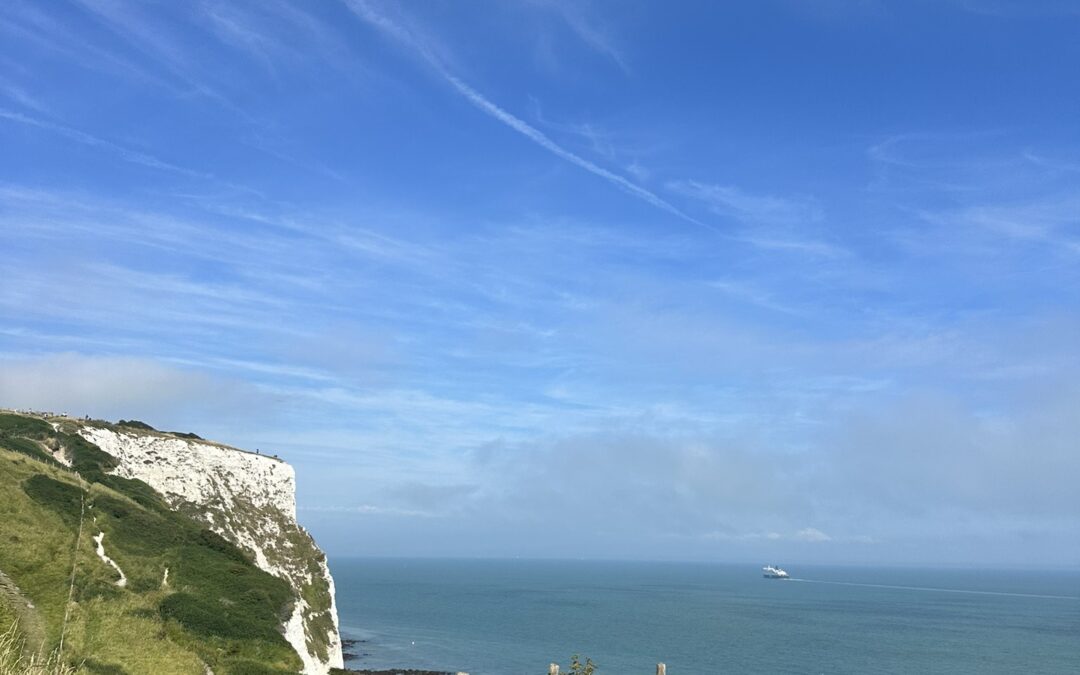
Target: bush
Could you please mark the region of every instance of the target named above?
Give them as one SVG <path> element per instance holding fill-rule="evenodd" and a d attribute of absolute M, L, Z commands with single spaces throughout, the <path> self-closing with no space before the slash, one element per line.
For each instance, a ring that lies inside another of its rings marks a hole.
<path fill-rule="evenodd" d="M 580 655 L 574 654 L 571 659 L 570 671 L 570 675 L 594 675 L 597 669 L 596 665 L 592 662 L 590 658 L 586 657 L 584 663 L 580 661 Z"/>
<path fill-rule="evenodd" d="M 53 436 L 53 429 L 47 422 L 39 419 L 5 413 L 0 413 L 0 446 L 29 456 L 35 459 L 56 465 L 59 463 L 37 445 L 33 440 L 45 440 Z"/>
<path fill-rule="evenodd" d="M 96 482 L 98 482 L 130 498 L 137 503 L 151 510 L 159 512 L 169 512 L 169 508 L 158 492 L 145 482 L 135 479 L 130 479 L 112 475 L 106 475 Z"/>
<path fill-rule="evenodd" d="M 23 438 L 7 436 L 0 432 L 0 446 L 12 451 L 27 455 L 37 460 L 58 466 L 60 465 L 54 458 L 40 448 L 34 441 Z"/>
<path fill-rule="evenodd" d="M 115 424 L 118 426 L 151 431 L 157 431 L 153 427 L 146 423 L 138 420 L 125 420 L 121 419 Z"/>
<path fill-rule="evenodd" d="M 186 629 L 198 635 L 240 639 L 253 639 L 271 642 L 279 641 L 284 642 L 284 638 L 277 630 L 277 623 L 257 620 L 264 617 L 254 617 L 249 615 L 245 608 L 233 607 L 209 598 L 201 598 L 185 592 L 177 592 L 167 597 L 160 605 L 160 613 L 163 618 L 176 620 Z"/>
<path fill-rule="evenodd" d="M 84 493 L 81 489 L 76 486 L 53 479 L 43 474 L 35 474 L 23 482 L 22 486 L 24 491 L 31 499 L 56 512 L 69 524 L 76 525 L 79 521 Z"/>
<path fill-rule="evenodd" d="M 243 563 L 249 563 L 250 561 L 243 551 L 220 535 L 208 529 L 203 528 L 197 535 L 197 543 L 211 550 L 221 553 L 233 561 Z"/>
<path fill-rule="evenodd" d="M 114 545 L 127 552 L 140 555 L 163 555 L 186 541 L 185 527 L 164 515 L 147 510 L 121 499 L 105 495 L 95 497 L 94 504 L 97 510 L 110 516 L 111 536 Z"/>
<path fill-rule="evenodd" d="M 118 465 L 118 460 L 102 450 L 96 445 L 75 434 L 62 433 L 57 435 L 64 447 L 68 449 L 71 460 L 71 467 L 85 479 L 92 482 L 100 482 L 107 476 L 107 472 Z"/>
<path fill-rule="evenodd" d="M 12 435 L 41 439 L 47 438 L 53 434 L 53 427 L 42 419 L 7 413 L 0 413 L 0 432 Z"/>
<path fill-rule="evenodd" d="M 195 440 L 203 440 L 202 437 L 194 433 L 188 432 L 167 432 L 175 436 L 181 438 Z"/>

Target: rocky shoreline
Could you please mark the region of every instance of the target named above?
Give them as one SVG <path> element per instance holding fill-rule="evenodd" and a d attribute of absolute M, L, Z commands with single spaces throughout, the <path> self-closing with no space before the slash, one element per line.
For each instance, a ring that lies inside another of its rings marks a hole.
<path fill-rule="evenodd" d="M 344 638 L 341 640 L 343 653 L 342 654 L 344 662 L 355 661 L 368 655 L 366 652 L 357 653 L 354 648 L 367 642 L 366 640 L 356 639 L 348 639 Z"/>
<path fill-rule="evenodd" d="M 331 669 L 331 675 L 456 675 L 447 671 L 439 671 L 417 670 L 408 669 L 404 670 L 363 670 L 341 669 Z"/>
<path fill-rule="evenodd" d="M 331 669 L 331 675 L 457 675 L 449 671 L 439 671 L 408 669 L 382 669 L 378 670 L 368 669 L 355 669 L 346 668 L 342 669 Z M 342 639 L 343 656 L 346 663 L 358 660 L 368 654 L 364 653 L 357 653 L 355 649 L 362 646 L 367 640 L 349 639 Z"/>

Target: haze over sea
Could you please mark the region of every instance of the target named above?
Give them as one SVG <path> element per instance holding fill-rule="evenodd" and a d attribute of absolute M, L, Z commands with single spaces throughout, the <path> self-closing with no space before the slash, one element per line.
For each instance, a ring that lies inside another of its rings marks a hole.
<path fill-rule="evenodd" d="M 409 559 L 340 559 L 332 561 L 344 637 L 364 640 L 352 650 L 361 658 L 346 665 L 356 668 L 423 668 L 467 671 L 472 675 L 542 675 L 550 662 L 566 663 L 574 650 L 595 660 L 603 675 L 652 675 L 656 662 L 665 662 L 670 675 L 708 675 L 719 673 L 1080 673 L 1080 571 L 989 570 L 820 566 L 789 567 L 794 579 L 787 582 L 763 579 L 756 565 L 655 562 Z"/>

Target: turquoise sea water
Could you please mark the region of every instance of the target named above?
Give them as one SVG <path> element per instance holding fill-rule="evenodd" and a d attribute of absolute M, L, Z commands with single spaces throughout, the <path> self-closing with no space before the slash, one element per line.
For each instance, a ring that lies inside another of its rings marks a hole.
<path fill-rule="evenodd" d="M 337 587 L 339 610 L 344 636 L 364 640 L 352 650 L 364 655 L 346 665 L 356 668 L 420 668 L 468 671 L 471 675 L 545 675 L 549 661 L 566 664 L 571 653 L 587 654 L 600 665 L 599 675 L 653 675 L 656 662 L 666 662 L 668 675 L 710 675 L 724 673 L 1080 673 L 1080 571 L 1052 572 L 791 566 L 792 582 L 762 579 L 758 566 L 670 563 L 361 559 L 331 560 Z"/>

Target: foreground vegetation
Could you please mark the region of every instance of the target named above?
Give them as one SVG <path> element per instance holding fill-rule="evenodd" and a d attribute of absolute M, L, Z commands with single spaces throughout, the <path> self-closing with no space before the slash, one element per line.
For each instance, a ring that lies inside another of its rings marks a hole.
<path fill-rule="evenodd" d="M 291 610 L 292 594 L 286 582 L 258 569 L 244 552 L 191 517 L 175 512 L 148 484 L 107 474 L 117 460 L 60 424 L 58 429 L 40 418 L 0 413 L 0 558 L 0 573 L 10 581 L 0 595 L 0 620 L 13 627 L 5 639 L 0 675 L 10 672 L 81 673 L 100 675 L 192 673 L 202 675 L 208 665 L 216 674 L 269 675 L 298 672 L 301 663 L 278 629 Z M 125 586 L 118 586 L 119 574 L 97 556 L 93 537 L 104 532 L 102 546 L 127 577 Z M 58 454 L 71 462 L 68 468 L 53 457 Z"/>
<path fill-rule="evenodd" d="M 26 647 L 25 639 L 20 636 L 17 623 L 12 622 L 4 632 L 0 633 L 0 675 L 72 675 L 76 673 L 75 669 L 62 661 L 58 648 L 44 656 Z"/>

